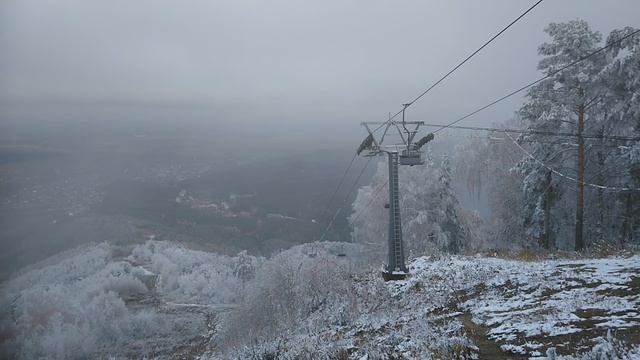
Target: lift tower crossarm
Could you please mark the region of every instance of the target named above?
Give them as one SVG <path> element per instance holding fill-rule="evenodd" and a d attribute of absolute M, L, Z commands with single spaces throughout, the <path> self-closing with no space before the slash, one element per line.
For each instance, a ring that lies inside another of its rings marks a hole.
<path fill-rule="evenodd" d="M 380 125 L 389 123 L 390 125 L 392 124 L 399 123 L 395 121 L 388 122 L 390 121 L 384 121 L 382 122 L 361 122 L 361 125 L 365 126 L 366 125 Z M 405 124 L 412 125 L 423 125 L 426 123 L 423 121 L 406 121 Z"/>

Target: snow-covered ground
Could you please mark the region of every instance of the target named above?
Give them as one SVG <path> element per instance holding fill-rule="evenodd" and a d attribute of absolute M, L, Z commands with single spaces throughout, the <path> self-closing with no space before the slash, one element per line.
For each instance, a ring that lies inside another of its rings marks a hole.
<path fill-rule="evenodd" d="M 126 249 L 103 243 L 76 249 L 34 266 L 0 285 L 0 358 L 57 359 L 104 357 L 195 358 L 259 358 L 277 355 L 284 358 L 420 359 L 479 358 L 546 358 L 554 353 L 561 359 L 640 359 L 640 257 L 527 262 L 485 257 L 465 257 L 415 258 L 410 264 L 411 277 L 404 281 L 383 283 L 378 270 L 364 264 L 360 255 L 363 249 L 351 244 L 328 243 L 300 245 L 265 260 L 242 253 L 234 257 L 192 250 L 174 243 L 153 241 Z"/>
<path fill-rule="evenodd" d="M 624 258 L 571 260 L 554 260 L 537 262 L 508 260 L 483 257 L 445 257 L 437 259 L 422 257 L 410 262 L 411 277 L 404 281 L 382 283 L 379 272 L 350 273 L 346 281 L 336 278 L 332 288 L 327 288 L 326 297 L 318 308 L 291 321 L 283 320 L 276 336 L 261 335 L 252 340 L 243 342 L 232 355 L 242 358 L 277 354 L 286 357 L 328 358 L 342 356 L 357 359 L 382 359 L 386 358 L 427 359 L 471 358 L 490 359 L 525 358 L 552 358 L 552 353 L 561 359 L 640 359 L 640 319 L 637 312 L 640 307 L 640 256 Z M 239 307 L 245 309 L 255 305 L 250 302 Z M 281 321 L 277 315 L 269 320 L 276 322 Z"/>
<path fill-rule="evenodd" d="M 627 342 L 631 344 L 627 357 L 640 356 L 640 264 L 640 256 L 623 258 L 538 261 L 511 261 L 493 258 L 449 258 L 433 262 L 423 257 L 412 262 L 414 277 L 397 285 L 399 294 L 410 297 L 416 284 L 439 283 L 452 287 L 451 291 L 458 292 L 457 298 L 449 305 L 469 330 L 475 330 L 482 335 L 481 342 L 490 341 L 509 354 L 533 357 L 545 355 L 548 349 L 553 348 L 556 353 L 567 355 L 586 352 L 595 347 L 601 350 L 603 342 L 612 342 L 611 337 L 615 338 L 616 343 Z"/>

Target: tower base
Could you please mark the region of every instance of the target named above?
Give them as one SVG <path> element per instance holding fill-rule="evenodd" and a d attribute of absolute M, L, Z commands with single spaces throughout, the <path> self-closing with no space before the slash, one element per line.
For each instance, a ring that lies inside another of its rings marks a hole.
<path fill-rule="evenodd" d="M 408 276 L 408 272 L 398 271 L 387 271 L 389 270 L 383 268 L 382 271 L 382 276 L 384 281 L 391 281 L 404 280 Z"/>

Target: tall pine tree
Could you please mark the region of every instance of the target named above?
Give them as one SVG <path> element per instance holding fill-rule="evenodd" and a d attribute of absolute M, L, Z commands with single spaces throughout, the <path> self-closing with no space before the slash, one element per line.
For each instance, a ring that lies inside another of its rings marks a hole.
<path fill-rule="evenodd" d="M 552 23 L 544 30 L 551 38 L 551 42 L 542 44 L 537 51 L 543 56 L 537 67 L 544 73 L 552 76 L 531 88 L 527 94 L 527 101 L 519 112 L 529 129 L 550 132 L 568 132 L 577 134 L 576 139 L 551 139 L 547 136 L 535 134 L 523 136 L 524 140 L 532 141 L 531 150 L 535 157 L 548 166 L 543 166 L 539 162 L 524 158 L 518 167 L 525 178 L 524 190 L 525 194 L 525 225 L 529 234 L 533 236 L 541 245 L 547 247 L 553 243 L 554 235 L 552 230 L 560 225 L 568 211 L 560 208 L 556 217 L 552 215 L 557 205 L 567 205 L 567 189 L 575 189 L 574 224 L 574 246 L 577 251 L 585 248 L 584 229 L 584 218 L 585 144 L 582 136 L 591 107 L 599 98 L 601 89 L 598 76 L 606 64 L 606 54 L 599 53 L 561 72 L 553 74 L 557 70 L 586 56 L 598 49 L 602 36 L 597 32 L 592 31 L 584 20 L 575 20 L 565 23 Z M 564 179 L 559 179 L 550 171 L 548 167 L 567 173 L 578 180 L 569 186 Z M 556 224 L 551 223 L 555 218 Z"/>

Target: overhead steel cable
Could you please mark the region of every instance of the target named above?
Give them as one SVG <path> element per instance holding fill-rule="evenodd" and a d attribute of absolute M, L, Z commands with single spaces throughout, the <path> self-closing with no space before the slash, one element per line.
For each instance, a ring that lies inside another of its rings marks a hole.
<path fill-rule="evenodd" d="M 378 187 L 369 201 L 365 206 L 365 210 L 366 208 L 370 207 L 373 202 L 373 201 L 377 199 L 380 192 L 388 183 L 388 178 L 385 182 Z M 357 222 L 358 219 L 362 216 L 362 212 L 359 212 L 357 216 L 354 218 L 353 223 Z"/>
<path fill-rule="evenodd" d="M 566 133 L 558 133 L 538 131 L 526 129 L 508 129 L 481 127 L 453 126 L 449 126 L 450 128 L 455 129 L 473 130 L 505 133 L 508 140 L 515 141 L 508 133 L 535 134 L 569 137 L 574 137 L 578 134 Z M 585 138 L 598 139 L 607 139 L 625 141 L 640 141 L 640 137 L 628 137 L 611 135 L 607 136 L 595 135 L 581 135 Z M 516 144 L 527 156 L 540 163 L 549 170 L 566 179 L 577 182 L 577 180 L 560 172 L 555 169 L 553 169 L 534 157 L 518 144 Z M 584 185 L 601 189 L 623 191 L 640 191 L 640 189 L 623 187 L 614 187 L 601 185 L 585 182 Z M 386 182 L 374 192 L 370 200 L 365 206 L 367 209 L 379 195 L 380 191 L 386 186 L 387 182 Z M 431 127 L 442 127 L 442 125 L 434 124 L 424 124 L 424 126 Z M 523 140 L 524 142 L 547 143 L 551 142 L 547 142 L 532 140 Z M 354 223 L 361 217 L 362 213 L 361 211 L 353 221 Z"/>
<path fill-rule="evenodd" d="M 373 134 L 390 122 L 405 110 L 423 97 L 462 66 L 496 39 L 541 3 L 544 0 L 539 0 L 531 6 L 502 29 L 477 49 L 455 66 L 448 72 L 410 102 L 403 105 L 403 108 L 373 130 Z M 330 226 L 340 210 L 340 209 L 339 209 L 330 223 Z M 326 231 L 322 237 L 326 236 Z"/>
<path fill-rule="evenodd" d="M 496 132 L 504 132 L 524 134 L 531 134 L 564 137 L 577 137 L 579 134 L 571 133 L 559 132 L 543 131 L 524 129 L 495 128 L 485 127 L 458 126 L 448 125 L 447 128 L 454 129 Z M 640 137 L 631 137 L 615 135 L 587 134 L 579 135 L 586 139 L 599 139 L 608 140 L 631 141 L 640 141 Z M 423 126 L 430 127 L 445 127 L 445 125 L 433 124 L 423 124 Z"/>
<path fill-rule="evenodd" d="M 332 217 L 322 235 L 320 236 L 319 241 L 323 241 L 333 225 L 337 217 L 344 207 L 344 206 L 350 197 L 351 194 L 355 189 L 358 184 L 360 179 L 364 173 L 372 159 L 370 156 L 367 161 L 345 196 L 342 203 L 340 205 L 337 210 Z"/>
<path fill-rule="evenodd" d="M 331 204 L 333 201 L 344 181 L 356 158 L 357 158 L 357 154 L 355 152 L 347 167 L 343 173 L 341 178 L 334 191 L 328 201 L 326 206 L 319 216 L 318 221 L 323 221 L 325 215 L 328 211 L 330 208 Z"/>
<path fill-rule="evenodd" d="M 446 125 L 441 126 L 441 127 L 432 133 L 435 133 L 452 126 L 498 103 L 535 85 L 571 67 L 576 65 L 585 60 L 609 48 L 612 46 L 640 33 L 640 29 L 639 29 L 611 42 L 597 50 L 548 74 L 530 83 L 495 100 L 490 103 L 479 108 L 457 119 Z M 403 108 L 375 129 L 374 132 L 386 125 L 405 110 L 407 107 L 406 104 Z M 612 187 L 602 187 L 596 184 L 584 184 L 591 186 L 612 189 Z M 619 190 L 636 190 L 629 188 L 615 188 Z M 411 104 L 421 97 L 421 96 L 415 99 Z M 533 5 L 538 5 L 539 2 Z"/>
<path fill-rule="evenodd" d="M 521 14 L 487 41 L 481 46 L 459 63 L 443 76 L 410 102 L 403 105 L 403 108 L 389 118 L 386 122 L 375 128 L 373 132 L 375 132 L 394 119 L 410 106 L 419 100 L 453 73 L 458 69 L 502 34 L 536 7 L 544 0 L 539 0 Z"/>
<path fill-rule="evenodd" d="M 640 33 L 640 29 L 639 29 L 624 36 L 576 60 L 558 69 L 551 72 L 546 75 L 503 96 L 469 113 L 434 131 L 433 133 L 435 133 L 452 126 L 463 120 L 464 120 L 498 103 L 535 85 L 549 78 L 550 78 L 563 71 L 578 64 L 583 61 L 611 47 L 612 46 Z"/>
<path fill-rule="evenodd" d="M 551 172 L 561 177 L 576 183 L 587 186 L 605 190 L 622 191 L 640 191 L 640 188 L 639 188 L 608 186 L 597 184 L 581 181 L 571 176 L 565 174 L 555 169 L 536 157 L 528 151 L 521 146 L 508 132 L 503 133 L 524 153 L 530 158 Z"/>

